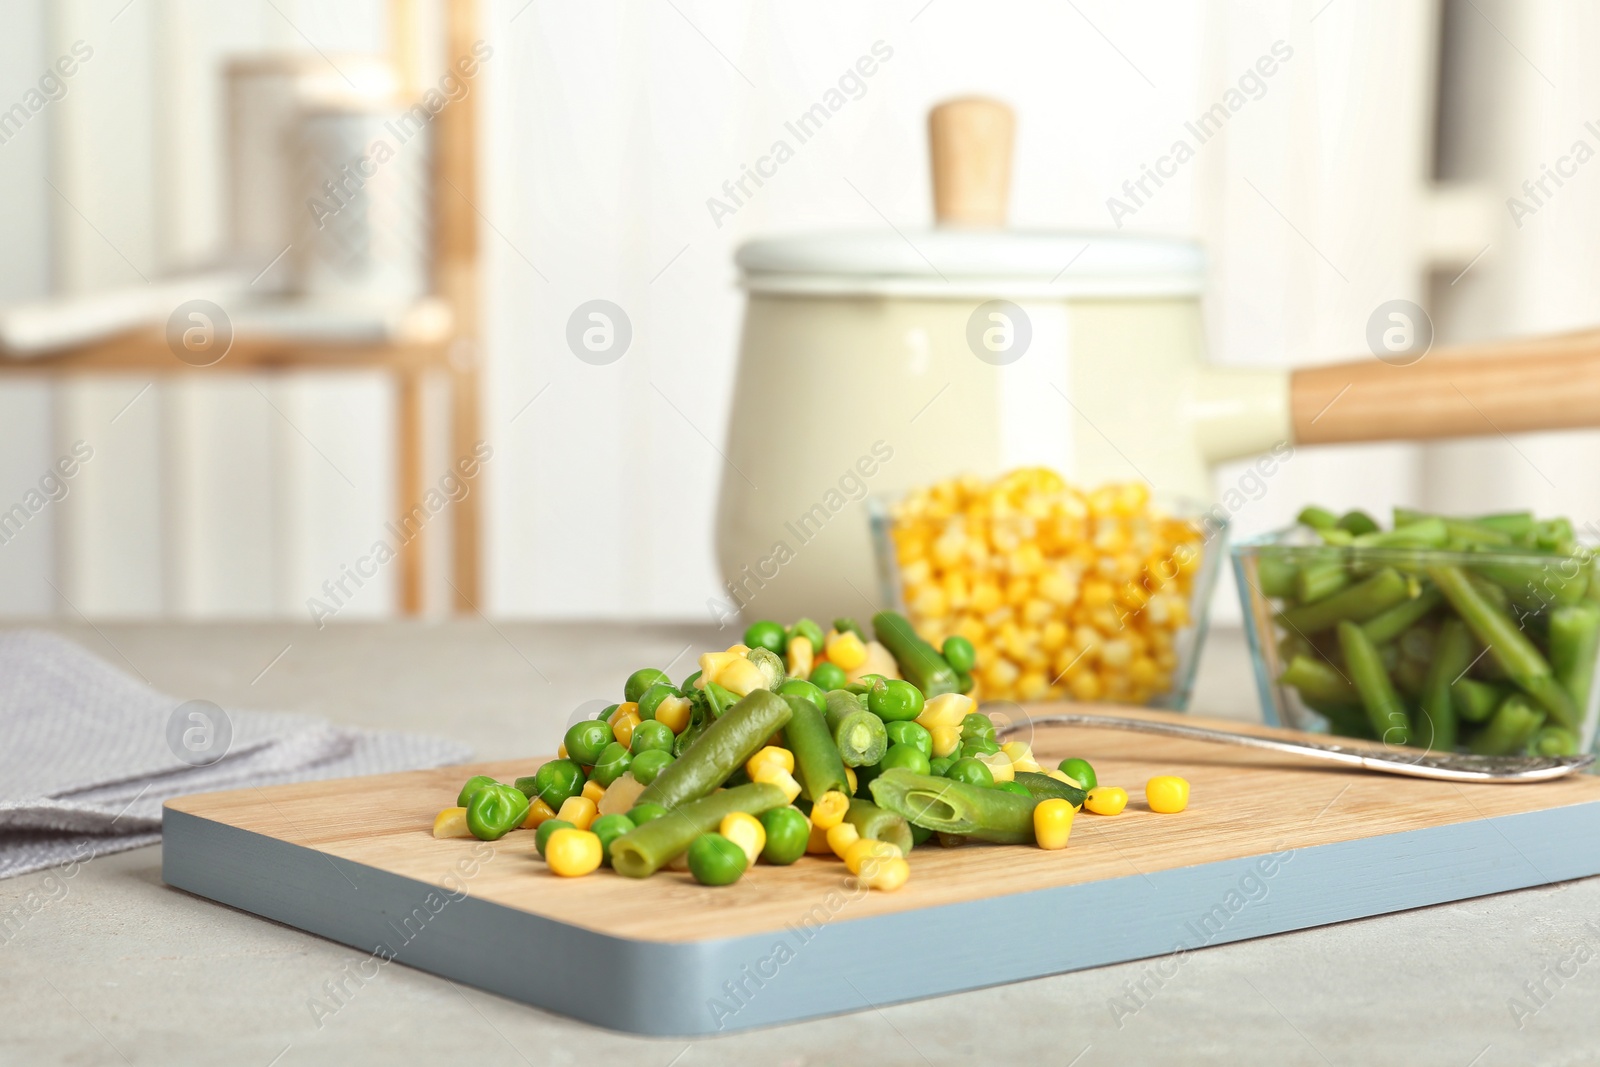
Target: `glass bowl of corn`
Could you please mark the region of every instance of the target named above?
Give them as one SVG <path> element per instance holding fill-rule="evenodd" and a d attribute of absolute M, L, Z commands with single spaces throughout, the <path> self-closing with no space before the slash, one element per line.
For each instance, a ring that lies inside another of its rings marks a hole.
<path fill-rule="evenodd" d="M 1068 699 L 1183 709 L 1188 701 L 1228 522 L 1219 509 L 1153 501 L 1145 483 L 1119 483 L 1083 490 L 1044 468 L 1023 468 L 989 480 L 972 474 L 954 477 L 896 498 L 868 499 L 882 595 L 909 618 L 920 636 L 938 646 L 952 634 L 967 638 L 978 652 L 974 696 L 984 700 L 1038 701 Z"/>

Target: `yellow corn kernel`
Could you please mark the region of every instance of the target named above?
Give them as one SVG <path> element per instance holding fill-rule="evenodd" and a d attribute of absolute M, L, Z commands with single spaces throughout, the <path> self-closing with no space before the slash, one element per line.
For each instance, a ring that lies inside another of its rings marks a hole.
<path fill-rule="evenodd" d="M 1151 810 L 1160 813 L 1178 813 L 1185 809 L 1189 800 L 1190 784 L 1185 778 L 1174 776 L 1156 776 L 1148 780 L 1145 787 L 1146 800 Z"/>
<path fill-rule="evenodd" d="M 838 825 L 843 821 L 849 806 L 849 798 L 841 792 L 831 790 L 824 793 L 822 797 L 815 802 L 810 817 L 813 826 L 819 826 L 826 830 Z"/>
<path fill-rule="evenodd" d="M 591 780 L 586 782 L 580 794 L 583 797 L 588 799 L 595 804 L 597 808 L 605 793 L 605 787 L 596 781 Z"/>
<path fill-rule="evenodd" d="M 767 683 L 766 675 L 756 663 L 741 657 L 728 663 L 719 671 L 714 681 L 736 695 L 742 697 L 757 689 L 765 687 Z"/>
<path fill-rule="evenodd" d="M 865 657 L 861 664 L 853 669 L 846 669 L 847 679 L 852 682 L 858 681 L 863 676 L 869 674 L 877 674 L 889 679 L 897 679 L 901 677 L 897 663 L 887 648 L 877 641 L 869 641 L 864 645 Z"/>
<path fill-rule="evenodd" d="M 905 884 L 909 876 L 909 864 L 904 858 L 896 857 L 888 858 L 874 857 L 867 860 L 863 865 L 862 872 L 858 877 L 872 889 L 882 891 L 893 891 Z"/>
<path fill-rule="evenodd" d="M 914 595 L 908 598 L 908 606 L 913 614 L 926 618 L 939 618 L 946 614 L 949 607 L 949 602 L 941 586 L 926 585 L 918 589 Z"/>
<path fill-rule="evenodd" d="M 1041 699 L 1044 695 L 1049 685 L 1049 681 L 1040 670 L 1030 670 L 1020 676 L 1016 684 L 1017 693 L 1021 699 L 1030 701 Z"/>
<path fill-rule="evenodd" d="M 773 762 L 764 763 L 756 772 L 750 774 L 753 781 L 777 785 L 785 794 L 787 803 L 793 803 L 801 791 L 801 787 L 792 774 Z"/>
<path fill-rule="evenodd" d="M 806 854 L 817 855 L 832 855 L 832 850 L 827 840 L 828 829 L 812 824 L 809 834 L 806 849 Z"/>
<path fill-rule="evenodd" d="M 551 872 L 564 877 L 576 877 L 589 874 L 600 866 L 603 852 L 600 837 L 584 829 L 562 828 L 551 835 L 545 846 L 545 860 Z"/>
<path fill-rule="evenodd" d="M 1099 579 L 1091 579 L 1083 584 L 1081 591 L 1080 598 L 1083 605 L 1091 609 L 1105 607 L 1111 604 L 1113 597 L 1113 589 L 1109 583 Z"/>
<path fill-rule="evenodd" d="M 867 655 L 865 644 L 852 632 L 840 633 L 836 631 L 831 631 L 825 640 L 825 648 L 828 660 L 848 672 L 860 667 L 866 661 Z"/>
<path fill-rule="evenodd" d="M 788 773 L 793 773 L 795 766 L 793 754 L 787 749 L 772 745 L 768 745 L 757 751 L 745 764 L 746 771 L 753 781 L 757 780 L 756 775 L 761 768 L 770 764 Z"/>
<path fill-rule="evenodd" d="M 564 742 L 558 746 L 558 758 L 565 759 L 569 758 Z"/>
<path fill-rule="evenodd" d="M 555 812 L 542 798 L 536 797 L 530 803 L 527 815 L 522 826 L 526 829 L 535 829 L 545 821 L 556 816 Z"/>
<path fill-rule="evenodd" d="M 608 721 L 612 727 L 614 739 L 626 747 L 630 745 L 633 731 L 642 720 L 636 702 L 626 702 L 619 705 Z"/>
<path fill-rule="evenodd" d="M 795 635 L 789 639 L 786 651 L 788 675 L 803 678 L 809 676 L 814 664 L 814 651 L 809 638 L 802 635 Z"/>
<path fill-rule="evenodd" d="M 1033 821 L 1037 844 L 1040 848 L 1053 850 L 1065 848 L 1070 835 L 1074 813 L 1073 807 L 1065 799 L 1051 798 L 1041 801 L 1033 810 Z"/>
<path fill-rule="evenodd" d="M 1014 770 L 1012 762 L 1008 756 L 1002 752 L 979 754 L 976 758 L 987 766 L 991 772 L 993 780 L 997 783 L 1014 781 Z"/>
<path fill-rule="evenodd" d="M 557 813 L 557 818 L 570 822 L 579 830 L 587 830 L 597 816 L 597 803 L 582 794 L 566 799 Z"/>
<path fill-rule="evenodd" d="M 857 826 L 848 822 L 841 823 L 824 831 L 829 849 L 837 856 L 842 859 L 849 846 L 861 838 Z"/>
<path fill-rule="evenodd" d="M 1104 693 L 1104 689 L 1098 676 L 1089 671 L 1077 672 L 1068 678 L 1067 683 L 1069 690 L 1074 698 L 1079 701 L 1090 702 L 1100 699 Z"/>
<path fill-rule="evenodd" d="M 1112 816 L 1121 813 L 1126 806 L 1128 799 L 1126 791 L 1120 787 L 1109 787 L 1101 786 L 1089 791 L 1084 807 L 1094 814 Z"/>
<path fill-rule="evenodd" d="M 858 838 L 845 848 L 842 858 L 848 870 L 853 874 L 862 874 L 864 865 L 873 860 L 883 861 L 904 857 L 899 848 L 891 843 L 872 839 L 862 839 Z"/>
<path fill-rule="evenodd" d="M 941 726 L 960 726 L 966 715 L 976 710 L 976 702 L 968 695 L 956 693 L 945 693 L 927 700 L 915 721 L 928 730 Z"/>
<path fill-rule="evenodd" d="M 943 725 L 930 728 L 932 741 L 932 752 L 934 757 L 949 757 L 959 749 L 962 738 L 960 725 Z"/>
<path fill-rule="evenodd" d="M 719 826 L 719 833 L 739 846 L 745 853 L 748 865 L 754 866 L 766 843 L 766 833 L 763 824 L 752 815 L 741 812 L 733 812 L 724 817 Z"/>
<path fill-rule="evenodd" d="M 719 681 L 719 674 L 730 663 L 744 659 L 744 653 L 730 650 L 722 652 L 711 652 L 703 654 L 699 657 L 700 676 L 696 681 L 696 686 L 702 689 L 707 681 Z"/>
<path fill-rule="evenodd" d="M 688 727 L 692 713 L 692 703 L 688 698 L 668 696 L 657 705 L 655 719 L 668 727 L 675 734 L 680 734 Z"/>
<path fill-rule="evenodd" d="M 974 583 L 970 601 L 972 609 L 981 615 L 994 611 L 1002 602 L 1002 594 L 1000 588 L 995 582 L 985 579 Z"/>
<path fill-rule="evenodd" d="M 448 807 L 439 812 L 434 821 L 432 834 L 437 839 L 473 837 L 467 823 L 465 807 Z"/>
<path fill-rule="evenodd" d="M 1011 760 L 1014 771 L 1025 771 L 1037 773 L 1042 773 L 1042 769 L 1038 763 L 1028 743 L 1020 741 L 1012 741 L 1001 744 L 1001 751 Z"/>

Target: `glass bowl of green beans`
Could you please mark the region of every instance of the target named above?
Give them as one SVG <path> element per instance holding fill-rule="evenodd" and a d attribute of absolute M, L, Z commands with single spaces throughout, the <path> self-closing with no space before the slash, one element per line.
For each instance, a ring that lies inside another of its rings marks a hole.
<path fill-rule="evenodd" d="M 1568 519 L 1539 519 L 1524 511 L 1458 519 L 1398 507 L 1388 530 L 1362 511 L 1340 514 L 1308 506 L 1292 527 L 1235 544 L 1232 555 L 1262 707 L 1270 724 L 1403 746 L 1496 755 L 1518 754 L 1567 755 L 1592 750 L 1600 708 L 1600 688 L 1594 684 L 1600 644 L 1600 574 L 1592 541 L 1579 538 Z"/>

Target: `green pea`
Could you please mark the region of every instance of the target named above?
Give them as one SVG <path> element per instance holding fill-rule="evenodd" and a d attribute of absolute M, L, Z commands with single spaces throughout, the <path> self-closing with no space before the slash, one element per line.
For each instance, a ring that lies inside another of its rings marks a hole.
<path fill-rule="evenodd" d="M 777 691 L 781 695 L 793 695 L 803 697 L 825 714 L 828 710 L 825 692 L 812 682 L 797 678 L 793 678 L 783 683 Z"/>
<path fill-rule="evenodd" d="M 669 697 L 678 697 L 682 695 L 680 691 L 669 684 L 663 683 L 657 683 L 646 689 L 637 702 L 637 707 L 641 720 L 648 721 L 655 719 L 657 710 L 661 702 Z"/>
<path fill-rule="evenodd" d="M 994 738 L 981 736 L 963 740 L 960 751 L 963 757 L 993 754 L 1000 751 L 1000 746 Z"/>
<path fill-rule="evenodd" d="M 765 648 L 779 655 L 784 653 L 787 642 L 787 636 L 783 627 L 777 623 L 767 620 L 761 620 L 750 625 L 744 633 L 743 643 L 750 648 Z"/>
<path fill-rule="evenodd" d="M 658 750 L 671 753 L 675 736 L 666 724 L 655 720 L 648 719 L 635 726 L 631 739 L 630 750 L 634 757 L 648 751 Z"/>
<path fill-rule="evenodd" d="M 654 668 L 643 668 L 630 675 L 626 681 L 624 691 L 624 700 L 636 702 L 651 685 L 660 683 L 671 684 L 670 678 L 662 671 Z"/>
<path fill-rule="evenodd" d="M 899 679 L 890 679 L 879 685 L 874 685 L 868 699 L 868 709 L 886 722 L 914 720 L 923 710 L 924 700 L 922 692 L 910 683 Z"/>
<path fill-rule="evenodd" d="M 887 735 L 891 744 L 909 744 L 920 750 L 925 757 L 932 757 L 932 737 L 930 731 L 913 721 L 892 721 L 885 726 Z"/>
<path fill-rule="evenodd" d="M 602 786 L 607 787 L 629 770 L 632 762 L 632 757 L 628 748 L 620 743 L 614 741 L 606 746 L 600 754 L 594 766 L 591 778 Z"/>
<path fill-rule="evenodd" d="M 1031 797 L 1031 795 L 1025 786 L 1015 781 L 996 783 L 993 788 L 1026 797 Z"/>
<path fill-rule="evenodd" d="M 550 836 L 560 829 L 575 828 L 574 824 L 569 821 L 556 818 L 546 820 L 539 825 L 536 831 L 535 838 L 536 849 L 541 857 L 545 856 L 546 846 Z"/>
<path fill-rule="evenodd" d="M 1098 783 L 1096 772 L 1088 762 L 1079 758 L 1069 758 L 1061 761 L 1057 768 L 1063 773 L 1077 781 L 1084 790 L 1091 790 L 1097 787 Z"/>
<path fill-rule="evenodd" d="M 639 753 L 633 758 L 630 769 L 634 778 L 644 785 L 650 785 L 666 766 L 675 761 L 671 750 L 651 749 Z"/>
<path fill-rule="evenodd" d="M 571 797 L 580 794 L 585 782 L 581 768 L 575 761 L 568 759 L 550 760 L 541 766 L 533 777 L 533 791 L 527 795 L 543 800 L 554 811 L 559 810 L 562 804 Z"/>
<path fill-rule="evenodd" d="M 794 807 L 782 807 L 767 811 L 759 817 L 766 834 L 766 843 L 760 857 L 773 865 L 789 865 L 804 855 L 809 838 L 810 825 L 805 815 Z"/>
<path fill-rule="evenodd" d="M 806 637 L 810 642 L 814 653 L 821 653 L 824 647 L 825 635 L 820 625 L 808 618 L 802 618 L 794 623 L 788 630 L 788 635 L 791 639 L 796 636 Z M 822 686 L 825 690 L 837 687 Z"/>
<path fill-rule="evenodd" d="M 984 737 L 994 741 L 996 737 L 996 729 L 992 721 L 987 715 L 980 712 L 973 712 L 966 715 L 963 719 L 961 729 L 963 741 L 979 737 Z"/>
<path fill-rule="evenodd" d="M 923 844 L 931 838 L 934 832 L 932 829 L 918 826 L 912 823 L 910 827 L 913 844 L 914 847 Z"/>
<path fill-rule="evenodd" d="M 915 745 L 904 743 L 890 744 L 879 765 L 880 772 L 896 768 L 905 768 L 924 775 L 929 774 L 931 769 L 929 758 Z"/>
<path fill-rule="evenodd" d="M 474 792 L 467 806 L 466 817 L 469 831 L 480 840 L 491 841 L 498 839 L 519 826 L 527 816 L 529 805 L 528 797 L 512 786 L 496 784 L 482 787 Z"/>
<path fill-rule="evenodd" d="M 950 767 L 945 776 L 951 780 L 977 786 L 992 786 L 994 781 L 992 773 L 988 766 L 976 759 L 969 757 L 960 758 Z"/>
<path fill-rule="evenodd" d="M 457 796 L 456 807 L 467 807 L 472 797 L 478 790 L 487 786 L 499 784 L 496 779 L 485 775 L 477 775 L 470 778 L 464 785 Z"/>
<path fill-rule="evenodd" d="M 610 866 L 610 847 L 614 840 L 635 828 L 634 822 L 625 814 L 613 813 L 599 817 L 592 822 L 589 828 L 600 840 L 602 848 L 602 864 Z"/>
<path fill-rule="evenodd" d="M 949 757 L 935 757 L 930 760 L 930 774 L 942 777 L 947 776 L 950 768 L 956 762 L 955 758 Z"/>
<path fill-rule="evenodd" d="M 659 804 L 647 803 L 635 805 L 627 814 L 636 827 L 667 814 L 669 810 Z"/>
<path fill-rule="evenodd" d="M 574 725 L 566 732 L 564 742 L 568 757 L 582 766 L 593 766 L 600 754 L 614 739 L 612 728 L 608 723 L 598 720 L 585 720 Z"/>
<path fill-rule="evenodd" d="M 943 657 L 952 669 L 960 673 L 969 673 L 974 669 L 976 658 L 975 648 L 969 640 L 963 637 L 953 635 L 945 639 L 942 648 Z"/>
<path fill-rule="evenodd" d="M 816 665 L 811 672 L 809 679 L 812 683 L 825 692 L 844 688 L 848 682 L 847 674 L 843 669 L 830 662 L 824 662 Z"/>
<path fill-rule="evenodd" d="M 720 833 L 704 833 L 694 840 L 688 848 L 688 864 L 691 875 L 702 884 L 710 886 L 720 886 L 734 883 L 741 877 L 747 867 L 747 858 L 742 848 Z"/>

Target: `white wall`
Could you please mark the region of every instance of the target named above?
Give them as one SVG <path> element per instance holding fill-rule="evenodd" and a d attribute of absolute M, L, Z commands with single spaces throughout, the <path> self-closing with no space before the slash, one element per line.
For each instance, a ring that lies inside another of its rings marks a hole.
<path fill-rule="evenodd" d="M 1207 324 L 1217 362 L 1268 366 L 1362 354 L 1371 309 L 1396 296 L 1439 305 L 1442 332 L 1471 337 L 1594 320 L 1590 215 L 1600 211 L 1592 174 L 1525 230 L 1446 293 L 1461 251 L 1429 230 L 1439 200 L 1430 181 L 1436 6 L 1362 0 L 1125 5 L 1108 0 L 787 5 L 638 1 L 488 0 L 483 33 L 496 49 L 482 79 L 487 435 L 497 452 L 486 470 L 487 605 L 499 615 L 698 617 L 719 584 L 711 556 L 712 519 L 741 309 L 730 256 L 742 239 L 785 230 L 925 226 L 931 214 L 923 129 L 927 107 L 946 96 L 977 91 L 1010 101 L 1020 114 L 1011 218 L 1018 227 L 1105 229 L 1109 198 L 1280 39 L 1295 55 L 1126 229 L 1200 237 L 1213 253 Z M 12 500 L 75 433 L 107 441 L 71 498 L 0 552 L 0 611 L 61 610 L 43 575 L 91 614 L 304 614 L 304 599 L 368 542 L 391 506 L 386 388 L 379 380 L 354 378 L 333 384 L 238 380 L 157 387 L 111 424 L 142 381 L 64 389 L 0 387 L 0 500 Z M 20 90 L 72 34 L 96 41 L 97 54 L 67 97 L 0 153 L 0 191 L 33 209 L 1 217 L 0 297 L 124 281 L 134 274 L 109 241 L 147 274 L 179 264 L 214 243 L 219 213 L 215 61 L 238 48 L 383 48 L 383 3 L 138 2 L 110 22 L 121 1 L 13 1 L 0 39 L 0 101 Z M 1563 87 L 1554 93 L 1484 26 L 1462 47 L 1471 64 L 1452 92 L 1467 98 L 1484 78 L 1496 86 L 1494 121 L 1481 123 L 1447 179 L 1513 185 L 1599 107 L 1583 48 L 1594 28 L 1563 4 L 1477 1 L 1452 17 L 1489 18 Z M 1302 451 L 1236 521 L 1245 534 L 1283 522 L 1306 500 L 1382 510 L 1399 501 L 1594 511 L 1586 481 L 1540 491 L 1498 441 L 1423 450 L 1397 444 Z M 705 203 L 879 39 L 895 51 L 856 99 L 720 227 Z M 632 348 L 617 364 L 590 367 L 565 348 L 565 323 L 576 305 L 600 297 L 622 305 L 634 325 Z M 389 611 L 393 590 L 372 583 L 352 613 Z M 103 241 L 42 182 L 46 170 L 103 231 Z"/>

